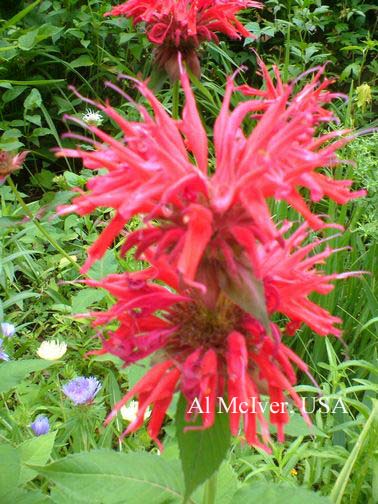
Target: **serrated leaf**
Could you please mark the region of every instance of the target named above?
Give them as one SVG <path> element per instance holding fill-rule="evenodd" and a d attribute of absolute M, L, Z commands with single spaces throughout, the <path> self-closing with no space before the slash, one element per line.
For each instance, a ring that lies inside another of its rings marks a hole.
<path fill-rule="evenodd" d="M 304 502 L 307 504 L 331 504 L 331 500 L 327 497 L 324 497 L 303 487 L 298 487 L 281 484 L 276 484 L 270 481 L 271 482 L 259 482 L 242 488 L 236 493 L 231 502 L 231 504 L 244 504 L 250 502 L 264 502 L 264 504 L 303 504 Z"/>
<path fill-rule="evenodd" d="M 163 504 L 174 502 L 182 502 L 183 494 L 183 485 L 178 465 L 167 461 L 156 455 L 144 453 L 122 453 L 104 449 L 70 455 L 51 464 L 43 467 L 33 467 L 50 481 L 55 483 L 65 497 L 70 497 L 72 502 L 98 504 L 119 504 L 125 502 L 138 502 L 138 504 Z"/>
<path fill-rule="evenodd" d="M 176 417 L 176 431 L 180 452 L 180 456 L 185 482 L 185 496 L 189 497 L 197 487 L 210 478 L 219 467 L 226 456 L 230 445 L 231 439 L 228 420 L 228 416 L 223 413 L 216 414 L 214 425 L 209 429 L 184 432 L 184 428 L 189 425 L 201 425 L 201 418 L 198 418 L 196 422 L 188 424 L 185 420 L 186 404 L 186 400 L 182 394 L 178 402 Z"/>
<path fill-rule="evenodd" d="M 4 362 L 0 364 L 0 393 L 4 393 L 17 386 L 23 379 L 27 377 L 30 373 L 43 370 L 54 364 L 55 363 L 37 359 L 32 359 L 26 360 Z"/>

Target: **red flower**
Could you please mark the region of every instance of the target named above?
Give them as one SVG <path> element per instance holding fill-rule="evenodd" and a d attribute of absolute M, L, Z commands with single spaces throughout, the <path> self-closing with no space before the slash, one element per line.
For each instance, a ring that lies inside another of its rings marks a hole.
<path fill-rule="evenodd" d="M 14 155 L 9 152 L 0 150 L 0 185 L 5 181 L 6 177 L 14 171 L 20 169 L 29 151 L 24 151 L 18 154 Z"/>
<path fill-rule="evenodd" d="M 279 403 L 275 410 L 271 411 L 270 420 L 277 428 L 279 441 L 283 439 L 284 426 L 289 420 L 285 395 L 289 395 L 308 421 L 302 402 L 293 387 L 297 383 L 293 364 L 308 374 L 307 366 L 287 347 L 281 342 L 281 331 L 270 321 L 268 329 L 216 284 L 207 284 L 207 293 L 201 294 L 195 288 L 176 293 L 179 285 L 178 275 L 159 260 L 153 267 L 140 272 L 111 275 L 101 281 L 87 280 L 88 286 L 105 288 L 117 301 L 107 312 L 91 313 L 96 326 L 118 321 L 120 327 L 103 338 L 103 349 L 94 353 L 111 353 L 118 356 L 128 365 L 153 354 L 156 363 L 143 379 L 134 386 L 117 405 L 109 417 L 109 422 L 127 401 L 136 396 L 139 403 L 138 416 L 125 431 L 125 435 L 138 429 L 143 424 L 146 408 L 152 407 L 151 419 L 147 429 L 151 437 L 160 445 L 158 437 L 165 415 L 175 392 L 180 390 L 187 399 L 188 411 L 196 398 L 197 402 L 192 413 L 202 413 L 202 429 L 212 426 L 218 406 L 217 398 L 227 396 L 228 403 L 232 405 L 229 415 L 232 435 L 237 435 L 242 420 L 246 440 L 251 444 L 267 448 L 269 432 L 266 420 L 258 407 L 252 408 L 251 401 L 258 405 L 261 393 L 269 395 L 269 403 Z M 258 261 L 254 266 L 264 286 L 262 303 L 267 305 L 270 317 L 279 312 L 298 324 L 304 323 L 320 334 L 339 334 L 339 330 L 333 326 L 341 321 L 308 299 L 313 292 L 327 294 L 333 287 L 330 282 L 345 275 L 327 275 L 315 266 L 321 264 L 334 251 L 329 248 L 311 255 L 314 248 L 322 244 L 320 240 L 303 246 L 308 232 L 303 225 L 288 237 L 284 238 L 290 226 L 286 225 L 281 229 L 282 243 L 273 241 L 265 245 L 259 244 L 256 256 Z M 154 283 L 156 279 L 168 282 L 170 289 Z M 261 439 L 257 433 L 257 424 L 260 424 Z M 209 264 L 202 267 L 207 272 Z"/>
<path fill-rule="evenodd" d="M 250 7 L 259 8 L 263 6 L 258 2 L 250 0 L 149 0 L 142 1 L 137 0 L 130 0 L 120 5 L 115 7 L 105 15 L 124 16 L 132 19 L 134 24 L 145 23 L 147 35 L 150 41 L 157 46 L 155 54 L 156 60 L 159 66 L 166 69 L 169 75 L 176 81 L 179 76 L 179 70 L 177 62 L 177 57 L 179 50 L 192 71 L 195 75 L 200 75 L 200 66 L 196 50 L 203 41 L 219 41 L 216 33 L 222 33 L 234 39 L 252 36 L 236 18 L 237 12 Z"/>
<path fill-rule="evenodd" d="M 208 161 L 209 152 L 207 135 L 201 122 L 186 73 L 181 75 L 186 101 L 181 121 L 174 121 L 143 82 L 136 85 L 154 110 L 151 116 L 143 106 L 138 105 L 143 122 L 132 122 L 119 115 L 109 104 L 97 106 L 119 125 L 124 138 L 117 140 L 95 126 L 86 126 L 102 142 L 93 142 L 94 150 L 62 150 L 58 155 L 82 158 L 85 167 L 96 170 L 104 167 L 108 173 L 90 179 L 87 186 L 90 192 L 80 194 L 71 205 L 60 209 L 61 213 L 77 212 L 81 215 L 92 213 L 97 207 L 114 208 L 115 217 L 89 251 L 89 257 L 81 271 L 86 272 L 95 260 L 99 260 L 132 216 L 144 214 L 143 227 L 128 235 L 123 252 L 136 245 L 138 255 L 152 249 L 180 272 L 184 281 L 189 284 L 198 281 L 197 271 L 201 260 L 214 261 L 235 272 L 240 268 L 239 250 L 244 250 L 252 262 L 256 262 L 256 244 L 282 240 L 273 223 L 267 201 L 270 197 L 285 201 L 301 213 L 311 227 L 318 229 L 329 225 L 311 211 L 300 192 L 302 188 L 309 189 L 311 201 L 318 201 L 326 195 L 340 204 L 362 195 L 364 191 L 350 192 L 351 181 L 335 180 L 319 169 L 333 167 L 340 163 L 336 150 L 350 140 L 338 131 L 317 136 L 317 127 L 334 116 L 323 106 L 337 96 L 324 89 L 328 82 L 320 82 L 322 68 L 298 95 L 293 92 L 294 84 L 273 86 L 265 67 L 261 62 L 267 89 L 261 92 L 243 87 L 244 92 L 255 96 L 240 103 L 230 112 L 230 102 L 235 89 L 232 78 L 228 81 L 223 105 L 214 127 L 214 142 L 215 160 Z M 250 134 L 244 132 L 243 121 L 252 115 L 258 122 Z M 215 173 L 211 174 L 209 167 L 215 165 Z M 342 137 L 332 142 L 337 135 Z"/>
<path fill-rule="evenodd" d="M 288 318 L 287 332 L 291 333 L 303 323 L 321 335 L 341 333 L 336 325 L 341 321 L 309 299 L 311 293 L 327 294 L 332 288 L 331 281 L 349 274 L 326 275 L 319 267 L 333 251 L 328 247 L 318 252 L 325 240 L 308 240 L 308 230 L 331 226 L 310 210 L 299 190 L 308 189 L 310 201 L 318 201 L 326 195 L 341 204 L 365 192 L 349 192 L 351 181 L 336 181 L 321 170 L 339 163 L 336 150 L 350 139 L 345 137 L 332 141 L 341 132 L 317 136 L 317 126 L 334 118 L 325 107 L 336 96 L 325 89 L 329 82 L 320 80 L 323 69 L 296 95 L 293 90 L 296 83 L 283 85 L 276 70 L 277 84 L 273 84 L 264 65 L 260 62 L 267 88 L 261 91 L 244 86 L 240 89 L 247 97 L 230 112 L 230 100 L 236 90 L 232 79 L 228 80 L 223 105 L 214 127 L 214 149 L 208 149 L 208 138 L 199 116 L 187 75 L 182 72 L 181 79 L 186 98 L 181 120 L 174 122 L 144 83 L 136 83 L 154 112 L 137 105 L 143 120 L 138 123 L 127 120 L 107 104 L 98 107 L 120 126 L 122 140 L 116 140 L 95 126 L 87 127 L 101 141 L 93 141 L 93 150 L 61 150 L 59 154 L 83 159 L 84 166 L 91 169 L 105 168 L 108 172 L 88 180 L 88 193 L 80 193 L 70 206 L 61 208 L 60 213 L 76 212 L 84 216 L 101 207 L 115 209 L 115 217 L 90 250 L 83 272 L 103 255 L 131 217 L 143 215 L 141 228 L 127 236 L 122 252 L 136 246 L 136 254 L 151 264 L 150 268 L 141 272 L 112 275 L 100 281 L 86 280 L 89 286 L 106 288 L 117 301 L 107 312 L 92 314 L 98 327 L 117 321 L 118 327 L 103 338 L 103 350 L 119 356 L 127 365 L 154 354 L 155 365 L 124 397 L 110 417 L 134 395 L 139 401 L 138 416 L 125 433 L 135 432 L 143 422 L 146 409 L 153 406 L 147 432 L 157 443 L 160 429 L 174 393 L 180 389 L 190 405 L 196 398 L 201 409 L 202 429 L 213 425 L 217 398 L 226 396 L 235 406 L 229 414 L 231 431 L 236 436 L 241 421 L 247 442 L 267 448 L 269 438 L 268 425 L 261 411 L 240 410 L 251 397 L 258 403 L 261 393 L 269 395 L 271 403 L 280 403 L 279 409 L 271 412 L 270 421 L 277 426 L 278 438 L 283 440 L 283 427 L 289 421 L 284 399 L 288 394 L 306 417 L 300 400 L 293 387 L 297 383 L 293 365 L 308 373 L 307 367 L 281 340 L 281 331 L 272 321 L 275 314 Z M 304 216 L 306 222 L 292 233 L 290 223 L 274 224 L 268 205 L 269 198 L 284 200 Z M 251 133 L 245 133 L 244 120 L 252 118 L 257 124 Z M 215 160 L 209 160 L 209 150 L 215 152 Z"/>

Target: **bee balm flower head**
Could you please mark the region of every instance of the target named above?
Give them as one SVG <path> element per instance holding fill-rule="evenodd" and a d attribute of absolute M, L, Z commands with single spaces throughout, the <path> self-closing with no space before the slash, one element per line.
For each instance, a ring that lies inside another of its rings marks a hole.
<path fill-rule="evenodd" d="M 233 39 L 252 36 L 237 19 L 236 14 L 246 8 L 258 8 L 262 6 L 259 2 L 247 0 L 149 0 L 142 2 L 138 0 L 128 0 L 127 2 L 115 7 L 105 15 L 124 16 L 132 19 L 134 24 L 145 23 L 148 38 L 155 46 L 155 58 L 158 65 L 166 70 L 173 80 L 179 79 L 179 69 L 177 57 L 180 51 L 188 66 L 195 75 L 200 76 L 200 65 L 197 50 L 201 43 L 205 41 L 219 42 L 217 33 L 222 33 Z"/>
<path fill-rule="evenodd" d="M 23 152 L 15 155 L 11 153 L 6 151 L 0 150 L 0 185 L 5 181 L 6 177 L 15 171 L 21 168 L 28 153 L 28 151 Z"/>
<path fill-rule="evenodd" d="M 336 151 L 351 139 L 342 130 L 318 135 L 316 127 L 335 118 L 324 106 L 339 96 L 327 90 L 328 80 L 321 81 L 322 69 L 298 93 L 294 92 L 295 83 L 284 86 L 279 77 L 275 87 L 265 66 L 261 63 L 267 91 L 242 88 L 248 99 L 230 110 L 231 99 L 236 90 L 233 80 L 229 79 L 222 108 L 214 126 L 214 147 L 209 149 L 207 135 L 200 119 L 187 75 L 182 73 L 181 78 L 186 97 L 181 121 L 173 120 L 144 83 L 136 84 L 153 109 L 152 116 L 140 105 L 142 120 L 138 123 L 125 120 L 109 105 L 97 105 L 117 123 L 124 139 L 116 140 L 95 126 L 87 127 L 100 140 L 94 143 L 95 150 L 63 149 L 57 155 L 82 158 L 85 167 L 95 170 L 105 168 L 107 173 L 92 178 L 88 183 L 88 191 L 74 198 L 72 205 L 59 208 L 60 213 L 76 212 L 82 215 L 89 214 L 99 207 L 112 207 L 115 211 L 114 218 L 90 250 L 82 272 L 87 272 L 95 260 L 100 259 L 131 217 L 143 214 L 144 226 L 128 236 L 122 252 L 137 246 L 137 256 L 152 248 L 180 272 L 185 282 L 194 282 L 201 259 L 213 259 L 231 271 L 237 270 L 236 249 L 244 250 L 252 262 L 256 252 L 256 241 L 263 243 L 281 238 L 275 227 L 267 203 L 270 198 L 284 201 L 298 211 L 315 231 L 331 225 L 323 218 L 313 213 L 302 195 L 304 189 L 309 191 L 309 200 L 317 202 L 326 196 L 341 204 L 366 193 L 362 191 L 350 192 L 351 181 L 334 179 L 321 170 L 325 167 L 334 167 L 341 163 Z M 243 121 L 252 115 L 258 121 L 256 126 L 248 135 L 244 132 Z M 209 153 L 213 150 L 216 158 L 209 160 Z M 215 166 L 215 173 L 210 172 L 210 166 Z"/>
<path fill-rule="evenodd" d="M 116 413 L 134 396 L 138 398 L 138 412 L 124 433 L 132 433 L 142 425 L 148 408 L 152 407 L 151 419 L 147 429 L 151 437 L 159 444 L 158 435 L 166 412 L 177 389 L 183 393 L 189 406 L 196 398 L 204 411 L 202 428 L 210 427 L 214 422 L 217 398 L 227 395 L 229 402 L 235 400 L 236 410 L 229 413 L 232 434 L 237 435 L 241 421 L 248 443 L 268 449 L 269 435 L 268 425 L 263 415 L 256 411 L 243 414 L 237 411 L 238 406 L 253 399 L 259 403 L 261 393 L 269 395 L 270 402 L 281 403 L 280 411 L 271 412 L 270 421 L 277 426 L 279 440 L 283 440 L 283 429 L 289 419 L 284 396 L 289 395 L 308 421 L 303 405 L 293 387 L 296 383 L 295 366 L 309 375 L 307 367 L 282 341 L 282 334 L 277 325 L 271 322 L 272 316 L 283 315 L 289 320 L 288 329 L 305 323 L 320 335 L 332 334 L 339 335 L 341 331 L 335 326 L 342 321 L 310 300 L 311 293 L 327 294 L 333 289 L 332 281 L 345 275 L 327 275 L 316 267 L 334 252 L 326 246 L 322 252 L 313 253 L 314 249 L 322 246 L 322 239 L 304 245 L 308 237 L 308 228 L 303 226 L 292 232 L 288 223 L 278 230 L 282 240 L 257 245 L 254 267 L 259 276 L 252 274 L 245 255 L 243 276 L 239 271 L 228 278 L 225 272 L 218 273 L 219 265 L 207 263 L 200 267 L 199 279 L 206 283 L 206 291 L 179 286 L 179 275 L 166 266 L 151 258 L 153 267 L 142 272 L 112 275 L 100 281 L 87 280 L 88 286 L 104 288 L 118 300 L 108 312 L 92 313 L 96 326 L 118 321 L 119 327 L 103 339 L 103 349 L 97 353 L 111 352 L 130 364 L 154 354 L 158 362 L 139 383 L 132 388 L 115 408 Z M 155 283 L 156 278 L 169 284 L 169 289 Z M 257 434 L 260 423 L 261 438 Z"/>

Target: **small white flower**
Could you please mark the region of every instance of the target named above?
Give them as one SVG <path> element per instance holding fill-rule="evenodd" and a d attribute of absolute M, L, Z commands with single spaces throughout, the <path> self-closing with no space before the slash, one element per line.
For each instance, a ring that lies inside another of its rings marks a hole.
<path fill-rule="evenodd" d="M 136 419 L 139 405 L 138 401 L 131 401 L 128 406 L 125 405 L 121 407 L 120 412 L 123 419 L 124 420 L 131 423 L 132 422 Z M 144 420 L 146 420 L 151 414 L 151 409 L 147 408 L 144 415 Z"/>
<path fill-rule="evenodd" d="M 46 341 L 42 342 L 42 343 L 37 351 L 37 355 L 41 358 L 47 360 L 51 360 L 51 361 L 60 359 L 67 351 L 67 346 L 65 343 L 61 343 L 55 340 L 51 341 Z"/>
<path fill-rule="evenodd" d="M 92 126 L 99 126 L 101 125 L 103 121 L 103 117 L 100 112 L 92 110 L 93 109 L 87 109 L 85 114 L 83 114 L 83 120 L 87 125 Z"/>

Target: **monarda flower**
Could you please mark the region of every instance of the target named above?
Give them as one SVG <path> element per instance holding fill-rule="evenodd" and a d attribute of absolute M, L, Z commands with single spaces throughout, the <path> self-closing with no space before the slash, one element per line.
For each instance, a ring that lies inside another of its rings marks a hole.
<path fill-rule="evenodd" d="M 152 115 L 141 105 L 137 105 L 142 117 L 141 122 L 128 121 L 109 105 L 98 105 L 120 128 L 122 139 L 118 141 L 94 125 L 85 127 L 100 140 L 93 142 L 93 149 L 62 149 L 57 155 L 81 158 L 85 167 L 95 170 L 106 169 L 107 173 L 93 177 L 87 184 L 88 192 L 81 192 L 70 205 L 58 209 L 61 214 L 75 212 L 81 215 L 88 214 L 101 207 L 115 209 L 114 218 L 88 251 L 88 258 L 82 269 L 83 274 L 88 271 L 93 262 L 101 258 L 117 236 L 124 232 L 125 224 L 134 216 L 143 215 L 143 226 L 128 236 L 123 248 L 124 253 L 136 245 L 138 255 L 152 249 L 178 271 L 186 284 L 196 282 L 198 265 L 204 258 L 231 272 L 243 270 L 239 260 L 240 251 L 244 250 L 253 264 L 256 259 L 256 242 L 266 243 L 281 238 L 273 223 L 267 201 L 272 198 L 285 201 L 300 213 L 315 231 L 331 224 L 312 212 L 303 196 L 302 188 L 309 191 L 308 199 L 317 202 L 326 196 L 341 204 L 366 193 L 350 191 L 351 181 L 334 179 L 321 169 L 325 167 L 333 168 L 340 163 L 336 151 L 350 140 L 341 130 L 318 135 L 317 127 L 334 119 L 333 114 L 324 107 L 338 95 L 325 89 L 328 81 L 321 82 L 322 68 L 298 93 L 294 93 L 295 83 L 285 85 L 280 81 L 275 88 L 265 67 L 260 61 L 267 89 L 262 91 L 242 87 L 248 98 L 230 111 L 230 100 L 236 91 L 232 77 L 228 80 L 223 105 L 214 126 L 214 148 L 209 149 L 207 135 L 201 121 L 187 75 L 182 72 L 181 79 L 186 98 L 180 122 L 173 120 L 145 84 L 138 82 L 137 86 L 152 108 Z M 244 119 L 255 118 L 256 126 L 249 134 L 244 131 Z M 214 151 L 215 159 L 209 159 L 209 150 Z"/>
<path fill-rule="evenodd" d="M 15 155 L 7 151 L 0 150 L 0 186 L 2 185 L 8 175 L 21 168 L 28 153 L 28 150 Z"/>
<path fill-rule="evenodd" d="M 262 6 L 259 2 L 248 0 L 149 0 L 142 1 L 137 0 L 130 0 L 120 5 L 115 7 L 105 15 L 124 16 L 132 19 L 134 24 L 145 23 L 148 39 L 156 46 L 155 53 L 155 59 L 159 67 L 164 68 L 173 80 L 177 80 L 179 76 L 178 52 L 180 52 L 188 66 L 195 75 L 200 76 L 200 65 L 197 53 L 198 48 L 202 42 L 209 41 L 220 42 L 216 33 L 222 33 L 233 39 L 252 36 L 238 20 L 236 14 L 243 9 L 252 8 L 261 8 Z"/>
<path fill-rule="evenodd" d="M 261 393 L 269 396 L 270 404 L 279 403 L 277 410 L 270 412 L 270 422 L 276 426 L 279 440 L 284 440 L 284 426 L 289 420 L 286 397 L 290 396 L 308 422 L 302 401 L 293 388 L 296 383 L 295 366 L 309 375 L 307 367 L 281 340 L 282 332 L 271 320 L 278 315 L 285 316 L 289 332 L 304 323 L 321 335 L 331 334 L 340 335 L 340 330 L 334 326 L 342 321 L 308 299 L 312 293 L 326 294 L 333 289 L 332 281 L 348 275 L 327 275 L 318 268 L 334 251 L 327 246 L 315 253 L 323 244 L 324 240 L 315 240 L 306 244 L 308 230 L 305 225 L 292 232 L 288 223 L 280 228 L 281 240 L 257 245 L 255 269 L 259 275 L 260 283 L 255 281 L 246 268 L 242 282 L 229 278 L 229 282 L 237 292 L 233 296 L 233 289 L 223 283 L 225 272 L 217 273 L 206 260 L 201 263 L 199 273 L 200 279 L 212 277 L 212 281 L 206 283 L 206 293 L 190 287 L 180 291 L 179 276 L 158 260 L 148 269 L 137 272 L 111 275 L 100 281 L 86 280 L 88 286 L 105 288 L 117 301 L 107 312 L 91 313 L 95 326 L 118 322 L 119 327 L 103 338 L 103 348 L 92 353 L 111 353 L 119 357 L 128 365 L 153 354 L 154 367 L 126 395 L 116 406 L 108 421 L 135 395 L 139 405 L 136 417 L 125 430 L 125 435 L 135 431 L 143 424 L 148 406 L 153 409 L 147 429 L 150 436 L 159 444 L 158 436 L 167 410 L 175 393 L 181 391 L 187 400 L 188 410 L 196 399 L 203 410 L 201 428 L 211 427 L 215 419 L 217 398 L 222 397 L 232 405 L 229 415 L 231 432 L 237 436 L 241 421 L 247 443 L 268 449 L 269 433 L 267 421 L 261 411 L 242 411 L 239 407 L 244 404 L 259 403 Z M 259 320 L 259 305 L 266 308 L 268 325 L 264 327 L 264 319 Z M 156 279 L 165 282 L 167 286 L 156 284 Z M 257 297 L 252 292 L 260 287 Z"/>

